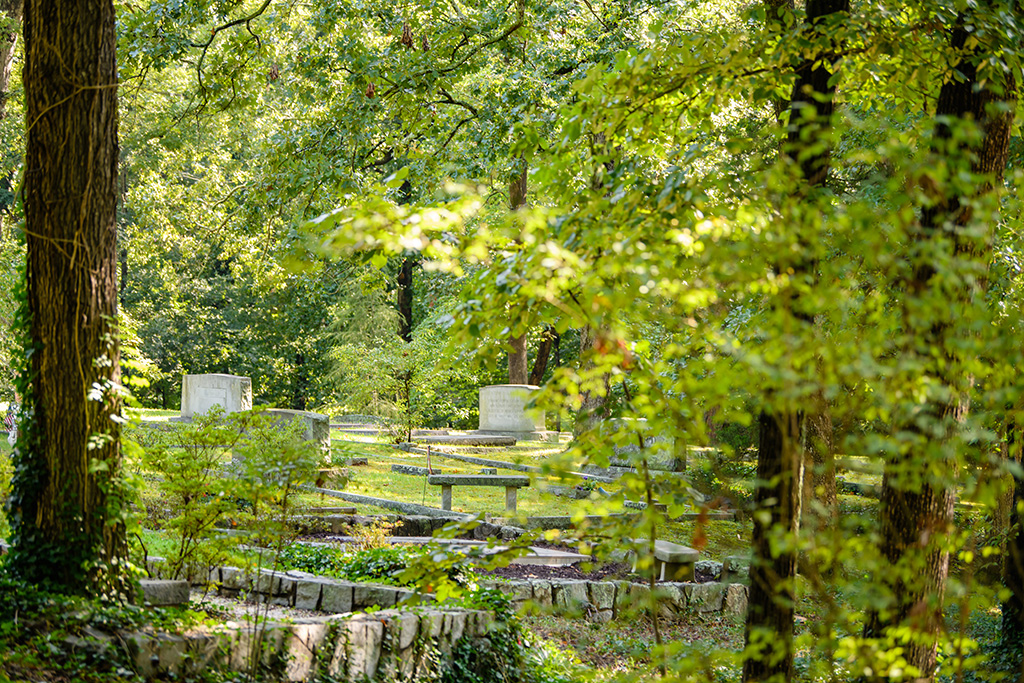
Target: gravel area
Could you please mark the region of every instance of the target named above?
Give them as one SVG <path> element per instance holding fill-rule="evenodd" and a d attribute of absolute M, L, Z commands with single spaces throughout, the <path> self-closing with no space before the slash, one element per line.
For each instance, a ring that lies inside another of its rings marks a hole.
<path fill-rule="evenodd" d="M 258 604 L 250 600 L 222 597 L 213 592 L 193 589 L 190 595 L 190 605 L 195 608 L 203 610 L 225 621 L 253 621 L 258 613 L 260 620 L 267 619 L 271 621 L 278 621 L 314 617 L 329 616 L 323 612 L 274 605 Z"/>

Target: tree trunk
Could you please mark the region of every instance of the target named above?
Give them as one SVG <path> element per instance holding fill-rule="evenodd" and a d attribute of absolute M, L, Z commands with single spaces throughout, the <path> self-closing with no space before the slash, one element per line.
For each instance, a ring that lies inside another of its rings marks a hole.
<path fill-rule="evenodd" d="M 762 411 L 759 418 L 758 470 L 753 531 L 753 555 L 750 571 L 751 585 L 745 631 L 746 656 L 743 667 L 743 681 L 791 680 L 793 676 L 793 624 L 804 457 L 800 446 L 803 427 L 803 414 L 791 408 L 774 412 Z M 834 108 L 835 84 L 830 84 L 832 56 L 826 52 L 800 63 L 790 99 L 789 131 L 782 153 L 799 166 L 803 192 L 824 186 L 828 174 L 830 150 L 825 141 Z M 832 14 L 849 11 L 849 0 L 807 0 L 805 21 L 808 28 L 824 22 Z M 793 319 L 809 330 L 813 328 L 813 316 L 801 311 L 797 292 L 780 292 L 780 299 L 788 302 Z M 802 256 L 793 264 L 783 264 L 798 274 L 815 274 L 815 261 Z M 773 2 L 768 5 L 776 8 L 784 3 Z M 786 540 L 780 545 L 777 540 L 780 535 Z M 767 520 L 761 512 L 770 512 Z"/>
<path fill-rule="evenodd" d="M 558 334 L 549 324 L 543 332 L 540 344 L 537 350 L 537 354 L 535 358 L 533 368 L 529 375 L 528 384 L 538 386 L 542 383 L 543 377 L 546 372 L 552 346 Z"/>
<path fill-rule="evenodd" d="M 528 165 L 521 158 L 516 161 L 523 166 L 520 172 L 512 176 L 509 183 L 509 205 L 511 210 L 515 211 L 525 206 L 527 194 Z"/>
<path fill-rule="evenodd" d="M 528 384 L 528 360 L 526 342 L 526 336 L 522 335 L 517 337 L 509 337 L 508 342 L 510 349 L 508 353 L 508 380 L 510 384 Z"/>
<path fill-rule="evenodd" d="M 125 529 L 116 514 L 125 502 L 118 492 L 121 459 L 119 423 L 113 419 L 121 409 L 119 356 L 116 325 L 116 211 L 118 155 L 115 13 L 112 1 L 28 0 L 25 9 L 25 86 L 28 122 L 24 200 L 27 238 L 27 304 L 31 317 L 25 429 L 18 445 L 19 472 L 14 479 L 12 568 L 23 577 L 68 592 L 95 594 L 114 587 L 125 552 Z"/>
<path fill-rule="evenodd" d="M 406 342 L 412 342 L 413 318 L 413 274 L 417 261 L 412 256 L 404 258 L 397 281 L 397 304 L 399 316 L 399 336 Z"/>
<path fill-rule="evenodd" d="M 307 395 L 309 382 L 308 371 L 304 355 L 301 351 L 297 351 L 294 360 L 294 364 L 295 380 L 293 386 L 292 399 L 291 404 L 293 409 L 300 410 L 306 410 L 307 404 Z"/>
<path fill-rule="evenodd" d="M 815 531 L 820 531 L 830 528 L 837 514 L 837 492 L 835 462 L 834 429 L 830 406 L 820 390 L 813 398 L 812 409 L 806 417 L 804 426 L 806 433 L 806 468 L 810 469 L 805 478 L 805 498 L 809 501 L 813 500 L 814 504 L 807 503 L 804 510 L 805 526 L 809 525 Z"/>
<path fill-rule="evenodd" d="M 528 354 L 525 334 L 522 335 L 510 337 L 507 342 L 510 349 L 508 356 L 508 375 L 510 384 L 529 384 Z M 527 189 L 527 172 L 528 168 L 525 163 L 519 160 L 523 167 L 520 173 L 512 177 L 509 183 L 509 202 L 510 210 L 514 212 L 525 206 Z"/>
<path fill-rule="evenodd" d="M 933 680 L 937 661 L 937 639 L 942 628 L 942 610 L 949 558 L 942 541 L 953 528 L 954 488 L 936 484 L 936 477 L 922 478 L 912 490 L 907 490 L 905 471 L 924 463 L 923 457 L 912 452 L 900 455 L 886 467 L 880 501 L 882 552 L 890 566 L 880 573 L 894 600 L 885 612 L 870 612 L 864 628 L 866 636 L 883 636 L 890 628 L 909 627 L 911 636 L 902 644 L 908 664 L 920 670 L 919 680 Z M 939 188 L 928 205 L 922 209 L 919 229 L 914 239 L 920 252 L 910 274 L 899 284 L 906 293 L 903 300 L 903 319 L 912 347 L 904 350 L 904 358 L 917 358 L 923 366 L 921 371 L 936 380 L 938 394 L 896 430 L 917 435 L 921 447 L 932 441 L 936 430 L 944 430 L 947 441 L 953 438 L 968 413 L 971 379 L 958 370 L 959 362 L 953 355 L 936 358 L 932 350 L 953 347 L 951 320 L 935 319 L 936 261 L 944 256 L 935 252 L 951 233 L 950 226 L 965 226 L 971 221 L 971 205 L 962 206 L 957 192 Z M 951 35 L 951 48 L 964 55 L 954 69 L 964 78 L 947 80 L 941 88 L 936 109 L 937 122 L 932 151 L 939 157 L 973 154 L 972 171 L 1000 181 L 1006 165 L 1016 85 L 1009 76 L 1002 95 L 992 91 L 993 82 L 979 79 L 976 63 L 989 57 L 975 48 L 964 53 L 969 33 L 965 27 L 969 19 L 961 14 Z M 983 236 L 963 234 L 967 231 L 956 231 L 950 260 L 971 258 L 987 264 L 992 232 L 991 226 Z M 978 122 L 983 132 L 981 144 L 973 146 L 950 125 L 955 120 Z M 961 300 L 943 303 L 951 310 L 970 303 L 971 294 L 965 287 Z M 1001 99 L 1011 105 L 992 118 L 988 107 Z M 992 190 L 991 183 L 976 185 L 975 197 Z"/>
<path fill-rule="evenodd" d="M 573 435 L 575 440 L 598 423 L 608 418 L 607 403 L 607 380 L 605 380 L 606 390 L 603 395 L 590 391 L 582 391 L 581 396 L 581 402 L 573 428 Z M 579 357 L 582 362 L 589 364 L 585 359 L 586 355 L 593 349 L 597 338 L 594 329 L 588 325 L 580 329 L 580 348 Z"/>
<path fill-rule="evenodd" d="M 1021 531 L 1022 518 L 1021 511 L 1024 506 L 1024 479 L 1015 476 L 1013 480 L 1012 495 L 1012 503 L 1009 513 L 1010 532 L 1004 556 L 1003 583 L 1011 593 L 1002 604 L 1001 638 L 1004 644 L 1019 651 L 1021 644 L 1024 640 L 1024 535 Z M 1019 430 L 1016 424 L 1011 422 L 1007 427 L 1006 441 L 1007 459 L 1021 464 L 1021 444 Z"/>
<path fill-rule="evenodd" d="M 759 435 L 757 481 L 767 483 L 756 488 L 753 533 L 753 560 L 750 567 L 749 599 L 745 631 L 745 647 L 755 649 L 757 653 L 744 659 L 743 681 L 793 680 L 793 625 L 797 552 L 792 542 L 782 552 L 772 553 L 773 539 L 784 533 L 790 539 L 796 539 L 800 519 L 803 457 L 799 444 L 802 419 L 796 413 L 784 414 L 781 420 L 763 411 L 759 417 Z M 770 512 L 766 520 L 758 511 Z"/>

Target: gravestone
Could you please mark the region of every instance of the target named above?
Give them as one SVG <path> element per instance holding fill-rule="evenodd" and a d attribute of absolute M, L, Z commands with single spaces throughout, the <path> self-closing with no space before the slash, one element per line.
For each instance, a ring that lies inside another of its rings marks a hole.
<path fill-rule="evenodd" d="M 544 410 L 526 407 L 539 387 L 531 385 L 505 384 L 482 387 L 479 391 L 479 433 L 513 436 L 522 440 L 546 440 L 554 433 L 546 431 Z"/>
<path fill-rule="evenodd" d="M 326 463 L 331 463 L 331 447 L 329 418 L 327 415 L 306 411 L 283 409 L 267 409 L 266 414 L 280 421 L 302 420 L 304 427 L 302 436 L 303 440 L 317 442 Z"/>
<path fill-rule="evenodd" d="M 228 414 L 252 409 L 252 391 L 250 378 L 224 374 L 183 375 L 181 402 L 181 419 L 190 420 L 193 416 L 204 414 L 214 406 L 219 406 Z"/>

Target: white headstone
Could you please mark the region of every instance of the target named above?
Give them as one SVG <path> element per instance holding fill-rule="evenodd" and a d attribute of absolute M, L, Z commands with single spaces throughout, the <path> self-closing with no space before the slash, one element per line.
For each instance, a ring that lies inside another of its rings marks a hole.
<path fill-rule="evenodd" d="M 545 431 L 545 414 L 543 410 L 525 408 L 539 387 L 531 385 L 506 384 L 482 387 L 479 392 L 479 405 L 480 431 L 491 432 L 518 432 L 523 433 Z"/>
<path fill-rule="evenodd" d="M 195 415 L 207 413 L 214 405 L 220 406 L 226 414 L 252 409 L 251 378 L 224 374 L 183 375 L 181 403 L 181 418 L 191 418 Z"/>

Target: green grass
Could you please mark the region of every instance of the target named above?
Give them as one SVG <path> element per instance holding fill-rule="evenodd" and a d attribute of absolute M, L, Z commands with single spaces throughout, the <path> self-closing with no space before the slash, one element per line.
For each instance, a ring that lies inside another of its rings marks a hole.
<path fill-rule="evenodd" d="M 423 467 L 427 466 L 427 455 L 420 453 L 409 453 L 382 442 L 380 437 L 334 433 L 332 437 L 332 457 L 335 463 L 341 463 L 351 457 L 364 456 L 368 458 L 368 466 L 346 466 L 349 477 L 347 482 L 339 477 L 329 477 L 323 486 L 357 494 L 441 508 L 441 487 L 428 485 L 425 477 L 391 472 L 391 465 L 398 463 Z M 657 537 L 695 547 L 707 558 L 718 559 L 749 549 L 750 522 L 711 520 L 703 524 L 694 521 L 664 522 L 657 529 Z M 518 519 L 508 521 L 521 526 L 527 516 L 569 516 L 587 514 L 605 515 L 609 512 L 635 513 L 635 510 L 610 510 L 606 499 L 595 491 L 589 500 L 574 500 L 545 492 L 543 477 L 534 477 L 534 485 L 518 489 Z M 565 445 L 535 442 L 522 442 L 511 448 L 459 448 L 444 446 L 445 450 L 493 460 L 540 466 L 565 450 Z M 503 487 L 458 486 L 453 488 L 453 511 L 501 518 L 505 517 Z M 323 494 L 302 493 L 293 500 L 296 510 L 329 506 L 353 507 L 361 515 L 382 515 L 395 514 L 394 510 L 361 504 L 355 504 Z M 434 449 L 429 464 L 445 473 L 460 474 L 478 474 L 482 466 L 456 460 Z M 875 484 L 870 462 L 863 459 L 845 458 L 843 464 L 856 471 L 859 481 Z M 716 455 L 694 450 L 689 465 L 694 472 Z M 841 496 L 851 506 L 875 505 L 874 501 L 862 498 Z M 159 419 L 174 415 L 174 411 L 146 411 L 146 417 Z M 743 489 L 751 483 L 744 478 L 732 478 L 730 484 Z M 599 484 L 613 494 L 619 491 L 618 484 Z M 517 470 L 499 468 L 498 474 L 525 474 Z M 634 535 L 638 537 L 648 534 L 647 529 L 637 528 Z"/>

